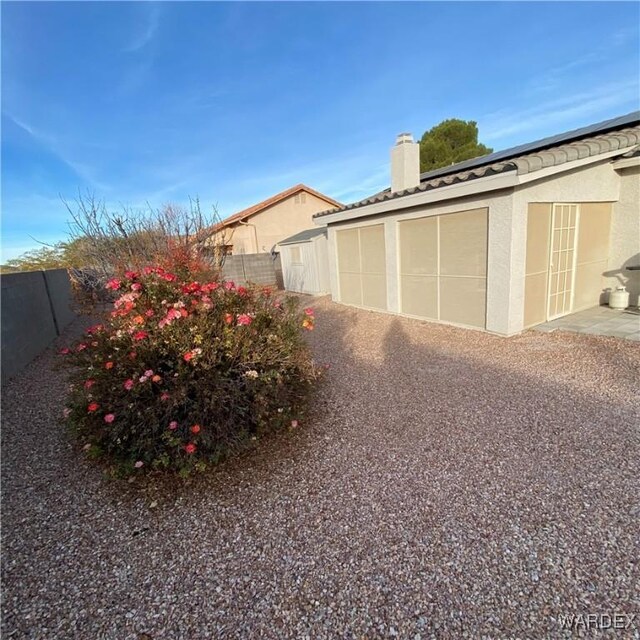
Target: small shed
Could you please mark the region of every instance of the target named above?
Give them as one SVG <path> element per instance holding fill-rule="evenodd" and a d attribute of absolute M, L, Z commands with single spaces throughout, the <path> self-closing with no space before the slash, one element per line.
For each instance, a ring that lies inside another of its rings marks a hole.
<path fill-rule="evenodd" d="M 324 295 L 330 291 L 329 274 L 327 233 L 326 226 L 302 231 L 278 243 L 281 259 L 283 275 L 285 290 L 316 295 Z"/>

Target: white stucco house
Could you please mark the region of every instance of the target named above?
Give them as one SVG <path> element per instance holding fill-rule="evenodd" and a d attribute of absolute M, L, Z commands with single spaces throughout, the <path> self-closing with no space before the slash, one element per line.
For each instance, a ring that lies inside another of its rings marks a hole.
<path fill-rule="evenodd" d="M 640 111 L 423 174 L 419 174 L 419 148 L 410 134 L 401 134 L 391 152 L 391 188 L 360 201 L 314 214 L 314 223 L 326 227 L 330 292 L 336 302 L 434 321 L 475 328 L 508 336 L 540 323 L 605 302 L 608 290 L 624 283 L 630 293 L 630 305 L 637 305 L 640 292 L 640 272 L 626 269 L 640 264 Z"/>

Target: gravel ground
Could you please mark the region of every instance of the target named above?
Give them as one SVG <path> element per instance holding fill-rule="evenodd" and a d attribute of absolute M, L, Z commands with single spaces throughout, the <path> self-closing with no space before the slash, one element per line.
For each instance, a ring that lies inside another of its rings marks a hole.
<path fill-rule="evenodd" d="M 528 333 L 509 339 L 332 305 L 325 298 L 316 303 L 318 324 L 310 338 L 317 360 L 331 366 L 317 397 L 317 416 L 289 432 L 275 435 L 255 449 L 200 478 L 177 483 L 137 479 L 134 483 L 108 481 L 71 446 L 57 421 L 67 384 L 53 366 L 56 356 L 49 350 L 4 389 L 2 423 L 2 638 L 160 639 L 193 638 L 531 638 L 598 637 L 597 633 L 561 629 L 560 615 L 640 614 L 639 520 L 640 472 L 640 345 L 617 339 L 564 333 Z M 639 638 L 638 619 L 606 637 Z"/>

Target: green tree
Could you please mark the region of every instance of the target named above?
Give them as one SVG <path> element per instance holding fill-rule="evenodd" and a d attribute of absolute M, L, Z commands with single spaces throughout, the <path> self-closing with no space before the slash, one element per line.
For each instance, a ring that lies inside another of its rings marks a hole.
<path fill-rule="evenodd" d="M 7 261 L 5 264 L 0 265 L 0 272 L 7 273 L 21 271 L 29 271 L 62 268 L 69 266 L 65 255 L 65 243 L 58 243 L 52 246 L 47 245 L 24 253 L 17 257 Z"/>
<path fill-rule="evenodd" d="M 443 167 L 459 162 L 491 153 L 492 149 L 478 142 L 478 130 L 476 121 L 465 121 L 458 119 L 447 119 L 425 132 L 420 141 L 420 171 L 424 172 Z"/>

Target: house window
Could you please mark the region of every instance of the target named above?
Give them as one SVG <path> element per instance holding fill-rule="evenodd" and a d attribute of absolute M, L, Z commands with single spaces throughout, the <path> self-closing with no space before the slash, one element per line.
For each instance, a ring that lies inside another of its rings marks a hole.
<path fill-rule="evenodd" d="M 293 264 L 300 264 L 302 263 L 301 256 L 301 251 L 300 247 L 296 246 L 290 248 L 290 252 L 291 262 Z"/>

